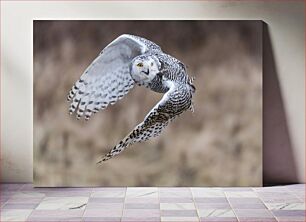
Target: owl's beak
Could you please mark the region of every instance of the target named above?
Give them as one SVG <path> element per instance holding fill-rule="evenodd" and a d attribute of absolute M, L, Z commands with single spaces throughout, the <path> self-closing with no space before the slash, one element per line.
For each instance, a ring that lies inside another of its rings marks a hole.
<path fill-rule="evenodd" d="M 147 75 L 149 75 L 149 69 L 146 70 L 148 71 L 141 71 Z"/>

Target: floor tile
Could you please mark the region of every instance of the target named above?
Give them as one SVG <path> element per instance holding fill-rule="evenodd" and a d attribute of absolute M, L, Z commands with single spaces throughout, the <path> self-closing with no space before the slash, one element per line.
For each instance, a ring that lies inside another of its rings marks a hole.
<path fill-rule="evenodd" d="M 305 191 L 294 191 L 296 192 L 291 192 L 291 194 L 292 194 L 302 201 L 303 202 L 305 202 Z"/>
<path fill-rule="evenodd" d="M 156 203 L 126 203 L 125 205 L 124 203 L 124 208 L 127 209 L 158 209 L 160 208 L 160 204 Z"/>
<path fill-rule="evenodd" d="M 305 191 L 306 187 L 305 184 L 294 184 L 290 185 L 286 185 L 285 187 L 290 190 L 301 190 Z"/>
<path fill-rule="evenodd" d="M 231 198 L 232 197 L 228 198 L 229 203 L 232 204 L 254 204 L 258 203 L 258 204 L 262 203 L 261 199 L 257 198 Z"/>
<path fill-rule="evenodd" d="M 298 202 L 302 201 L 300 200 L 294 195 L 288 192 L 286 193 L 268 192 L 259 192 L 258 195 L 263 202 L 268 203 L 281 203 L 285 202 L 286 203 L 292 203 Z"/>
<path fill-rule="evenodd" d="M 287 192 L 278 192 L 274 190 L 272 192 L 272 190 L 270 191 L 262 191 L 256 192 L 257 195 L 261 197 L 272 197 L 279 196 L 277 197 L 282 196 L 292 196 L 291 191 L 290 193 L 288 189 Z"/>
<path fill-rule="evenodd" d="M 296 203 L 301 202 L 303 201 L 297 198 L 288 199 L 286 198 L 275 197 L 273 198 L 263 198 L 262 200 L 265 204 L 268 203 Z"/>
<path fill-rule="evenodd" d="M 0 198 L 1 206 L 3 205 L 8 201 L 10 197 L 5 197 L 1 196 Z"/>
<path fill-rule="evenodd" d="M 193 196 L 196 197 L 225 197 L 225 195 L 223 191 L 221 190 L 223 189 L 217 188 L 191 188 Z"/>
<path fill-rule="evenodd" d="M 1 202 L 0 205 L 1 210 L 5 205 L 6 203 L 5 202 Z"/>
<path fill-rule="evenodd" d="M 91 193 L 90 191 L 50 191 L 46 192 L 42 192 L 46 195 L 44 196 L 51 197 L 70 197 L 74 196 L 81 197 L 88 197 L 92 194 Z"/>
<path fill-rule="evenodd" d="M 91 192 L 93 188 L 91 187 L 35 187 L 32 189 L 41 191 L 46 192 L 52 191 L 57 192 L 80 192 L 78 191 L 87 192 Z"/>
<path fill-rule="evenodd" d="M 37 204 L 41 202 L 44 198 L 43 197 L 39 197 L 35 198 L 37 197 L 21 198 L 17 197 L 13 197 L 11 198 L 6 202 L 8 203 L 15 204 L 19 203 L 20 204 Z"/>
<path fill-rule="evenodd" d="M 196 208 L 199 209 L 230 209 L 231 207 L 229 203 L 227 202 L 223 202 L 225 203 L 195 203 Z"/>
<path fill-rule="evenodd" d="M 80 217 L 75 216 L 77 217 L 72 216 L 58 217 L 31 217 L 31 216 L 25 221 L 32 222 L 36 221 L 39 222 L 64 222 L 68 221 L 72 222 L 72 221 L 74 222 L 78 222 L 82 221 L 83 218 L 79 216 Z"/>
<path fill-rule="evenodd" d="M 159 196 L 162 197 L 192 197 L 192 194 L 190 189 L 188 188 L 159 188 Z"/>
<path fill-rule="evenodd" d="M 265 204 L 269 210 L 305 210 L 305 203 L 267 203 Z"/>
<path fill-rule="evenodd" d="M 164 217 L 197 217 L 197 211 L 195 210 L 161 210 L 161 216 Z"/>
<path fill-rule="evenodd" d="M 305 219 L 305 210 L 272 210 L 272 213 L 277 217 L 304 217 Z"/>
<path fill-rule="evenodd" d="M 232 209 L 199 209 L 198 212 L 200 217 L 235 217 L 235 215 Z"/>
<path fill-rule="evenodd" d="M 239 218 L 239 222 L 276 222 L 278 221 L 274 218 L 263 218 L 247 217 L 241 217 L 243 218 Z"/>
<path fill-rule="evenodd" d="M 270 186 L 266 187 L 259 187 L 253 188 L 254 191 L 259 192 L 271 192 L 286 193 L 288 192 L 288 190 L 286 186 Z"/>
<path fill-rule="evenodd" d="M 237 218 L 233 217 L 201 217 L 200 220 L 202 222 L 238 222 Z"/>
<path fill-rule="evenodd" d="M 303 217 L 298 218 L 296 217 L 281 217 L 276 219 L 278 220 L 276 221 L 281 222 L 305 222 L 305 218 Z"/>
<path fill-rule="evenodd" d="M 106 198 L 94 197 L 90 197 L 88 201 L 90 203 L 122 203 L 124 202 L 124 198 Z"/>
<path fill-rule="evenodd" d="M 231 203 L 231 207 L 234 209 L 267 209 L 267 207 L 262 203 Z"/>
<path fill-rule="evenodd" d="M 67 210 L 76 208 L 84 209 L 88 201 L 88 197 L 45 197 L 37 207 L 36 209 L 39 210 Z"/>
<path fill-rule="evenodd" d="M 123 217 L 121 221 L 122 222 L 139 222 L 137 221 L 142 222 L 159 222 L 161 220 L 160 217 Z"/>
<path fill-rule="evenodd" d="M 225 187 L 220 189 L 225 192 L 227 191 L 234 192 L 240 192 L 249 191 L 254 192 L 254 190 L 250 187 Z"/>
<path fill-rule="evenodd" d="M 121 217 L 83 217 L 82 220 L 84 222 L 121 222 Z"/>
<path fill-rule="evenodd" d="M 225 192 L 226 197 L 244 197 L 242 198 L 247 197 L 247 198 L 249 197 L 253 197 L 257 198 L 257 194 L 255 192 L 247 191 L 238 191 L 240 192 L 236 191 L 235 192 L 233 191 L 229 191 Z"/>
<path fill-rule="evenodd" d="M 88 204 L 87 202 L 86 209 L 123 209 L 124 204 L 122 203 L 95 203 L 89 202 Z"/>
<path fill-rule="evenodd" d="M 163 210 L 195 210 L 196 208 L 195 209 L 195 204 L 193 203 L 160 203 L 160 209 Z"/>
<path fill-rule="evenodd" d="M 191 188 L 189 187 L 158 187 L 158 190 L 161 191 L 167 192 L 168 191 L 184 192 L 190 191 L 191 193 Z"/>
<path fill-rule="evenodd" d="M 84 217 L 121 217 L 122 215 L 123 209 L 86 209 L 84 213 Z"/>
<path fill-rule="evenodd" d="M 80 209 L 68 210 L 39 210 L 35 209 L 37 210 L 33 210 L 30 216 L 30 218 L 52 218 L 73 218 L 82 217 L 84 210 Z"/>
<path fill-rule="evenodd" d="M 36 204 L 29 203 L 25 204 L 16 203 L 10 204 L 12 203 L 8 203 L 4 205 L 2 209 L 35 209 L 38 205 L 38 203 Z"/>
<path fill-rule="evenodd" d="M 91 191 L 93 192 L 102 191 L 107 191 L 111 192 L 118 191 L 125 191 L 126 193 L 127 188 L 125 187 L 93 187 Z"/>
<path fill-rule="evenodd" d="M 160 203 L 193 203 L 193 198 L 183 197 L 178 198 L 170 197 L 160 197 Z"/>
<path fill-rule="evenodd" d="M 266 209 L 234 209 L 234 211 L 238 219 L 243 218 L 274 218 L 270 211 Z"/>
<path fill-rule="evenodd" d="M 152 217 L 160 217 L 160 210 L 158 209 L 124 209 L 123 213 L 123 217 L 135 217 L 139 218 Z"/>
<path fill-rule="evenodd" d="M 210 197 L 206 198 L 202 197 L 195 197 L 194 200 L 196 203 L 228 203 L 228 200 L 224 197 L 216 197 L 214 198 Z"/>
<path fill-rule="evenodd" d="M 125 201 L 125 203 L 148 203 L 157 204 L 159 203 L 159 199 L 157 198 L 126 198 Z"/>
<path fill-rule="evenodd" d="M 16 192 L 15 192 L 13 196 L 12 194 L 12 198 L 42 198 L 46 196 L 44 193 L 36 192 L 35 192 L 20 191 Z"/>
<path fill-rule="evenodd" d="M 111 191 L 111 192 L 107 190 L 105 191 L 95 191 L 91 193 L 91 197 L 99 197 L 114 198 L 112 197 L 119 198 L 124 198 L 125 196 L 126 191 L 124 190 Z"/>
<path fill-rule="evenodd" d="M 197 217 L 161 217 L 161 221 L 164 222 L 199 222 L 199 218 Z"/>
<path fill-rule="evenodd" d="M 1 221 L 25 221 L 28 217 L 31 214 L 32 210 L 26 209 L 2 209 L 1 212 Z"/>
<path fill-rule="evenodd" d="M 126 198 L 158 198 L 158 188 L 154 187 L 142 188 L 143 187 L 136 188 L 138 187 L 128 187 L 126 193 Z"/>

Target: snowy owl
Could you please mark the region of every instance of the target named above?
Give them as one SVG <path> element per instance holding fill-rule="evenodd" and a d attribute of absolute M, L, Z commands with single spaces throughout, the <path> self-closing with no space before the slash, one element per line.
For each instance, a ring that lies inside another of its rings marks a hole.
<path fill-rule="evenodd" d="M 185 111 L 189 109 L 193 111 L 192 97 L 195 92 L 195 88 L 192 82 L 194 80 L 188 77 L 185 65 L 177 59 L 163 52 L 158 45 L 144 38 L 127 34 L 123 34 L 106 46 L 98 56 L 85 71 L 74 85 L 70 91 L 67 98 L 71 103 L 69 110 L 70 114 L 76 113 L 77 119 L 83 117 L 87 120 L 95 113 L 106 108 L 109 104 L 113 105 L 125 95 L 136 85 L 144 86 L 158 93 L 165 93 L 162 98 L 145 117 L 143 122 L 136 126 L 133 130 L 102 158 L 98 163 L 108 160 L 121 152 L 131 144 L 148 140 L 151 137 L 155 137 L 161 134 L 162 129 L 166 127 L 170 121 Z"/>

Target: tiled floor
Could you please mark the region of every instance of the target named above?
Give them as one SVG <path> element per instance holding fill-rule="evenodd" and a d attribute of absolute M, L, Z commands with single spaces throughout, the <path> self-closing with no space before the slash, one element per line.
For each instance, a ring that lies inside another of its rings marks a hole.
<path fill-rule="evenodd" d="M 1 184 L 1 221 L 109 221 L 113 222 L 120 221 L 184 221 L 188 222 L 199 221 L 249 222 L 253 221 L 276 222 L 285 222 L 305 221 L 305 185 L 294 185 L 274 187 L 256 188 L 158 188 L 154 187 L 142 188 L 33 188 L 31 184 Z"/>

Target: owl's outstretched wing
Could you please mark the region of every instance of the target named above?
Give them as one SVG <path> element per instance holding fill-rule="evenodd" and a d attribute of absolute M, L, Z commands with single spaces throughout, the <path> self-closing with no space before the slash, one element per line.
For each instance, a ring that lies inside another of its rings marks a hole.
<path fill-rule="evenodd" d="M 155 47 L 159 48 L 156 44 L 140 37 L 125 34 L 120 36 L 105 47 L 99 55 L 84 72 L 80 78 L 74 85 L 67 96 L 67 100 L 72 102 L 69 108 L 70 114 L 76 113 L 78 119 L 85 115 L 85 119 L 87 120 L 91 117 L 92 113 L 95 113 L 102 109 L 106 108 L 110 104 L 114 104 L 125 95 L 129 92 L 130 89 L 134 87 L 134 82 L 130 75 L 129 65 L 136 56 L 143 54 Z"/>
<path fill-rule="evenodd" d="M 101 159 L 98 163 L 101 163 L 108 160 L 117 155 L 133 143 L 145 141 L 152 137 L 159 136 L 164 128 L 168 125 L 170 121 L 191 107 L 192 94 L 189 87 L 185 85 L 172 84 L 172 86 L 169 90 L 163 97 L 159 103 L 153 108 L 145 118 L 144 121 L 137 126 L 122 140 Z"/>

